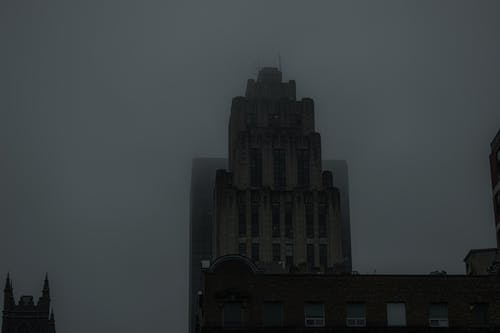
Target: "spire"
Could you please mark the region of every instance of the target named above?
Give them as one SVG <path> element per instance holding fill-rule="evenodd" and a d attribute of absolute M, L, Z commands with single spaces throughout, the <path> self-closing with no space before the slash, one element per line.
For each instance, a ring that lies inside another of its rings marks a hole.
<path fill-rule="evenodd" d="M 44 282 L 43 291 L 43 296 L 50 296 L 50 290 L 49 285 L 48 274 L 46 273 Z"/>
<path fill-rule="evenodd" d="M 10 278 L 10 273 L 7 273 L 6 283 L 5 285 L 4 292 L 11 291 L 12 291 L 12 286 Z"/>
<path fill-rule="evenodd" d="M 7 276 L 4 291 L 4 310 L 6 310 L 10 309 L 15 306 L 15 302 L 14 300 L 12 284 L 10 279 L 10 275 L 8 272 Z"/>

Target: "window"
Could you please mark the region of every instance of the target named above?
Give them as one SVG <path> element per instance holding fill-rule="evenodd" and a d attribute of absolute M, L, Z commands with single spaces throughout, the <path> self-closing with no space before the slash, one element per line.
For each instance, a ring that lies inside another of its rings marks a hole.
<path fill-rule="evenodd" d="M 304 308 L 305 327 L 325 327 L 324 303 L 305 303 Z"/>
<path fill-rule="evenodd" d="M 320 205 L 318 209 L 318 225 L 319 231 L 318 229 L 319 235 L 319 237 L 327 237 L 327 229 L 326 210 L 326 205 Z"/>
<path fill-rule="evenodd" d="M 430 304 L 429 309 L 429 326 L 434 327 L 448 327 L 448 305 L 445 303 L 433 303 L 435 304 Z"/>
<path fill-rule="evenodd" d="M 223 326 L 226 327 L 241 327 L 242 325 L 242 304 L 240 303 L 235 302 L 233 303 L 225 303 L 223 307 Z"/>
<path fill-rule="evenodd" d="M 285 151 L 282 149 L 275 149 L 273 153 L 273 161 L 274 181 L 274 185 L 277 187 L 281 187 L 285 186 L 286 182 L 286 166 Z"/>
<path fill-rule="evenodd" d="M 307 150 L 297 150 L 297 182 L 298 186 L 305 186 L 309 185 L 309 178 L 310 174 L 309 165 L 309 151 Z"/>
<path fill-rule="evenodd" d="M 239 230 L 238 233 L 239 237 L 245 237 L 246 235 L 247 224 L 246 223 L 246 210 L 244 205 L 243 204 L 239 206 L 238 211 Z"/>
<path fill-rule="evenodd" d="M 314 266 L 314 244 L 307 244 L 306 250 L 307 264 L 309 268 L 315 267 Z"/>
<path fill-rule="evenodd" d="M 262 158 L 260 149 L 251 149 L 250 152 L 250 185 L 254 187 L 261 186 L 262 182 Z"/>
<path fill-rule="evenodd" d="M 273 261 L 275 262 L 279 262 L 281 260 L 280 245 L 280 244 L 275 243 L 273 244 L 272 245 L 272 253 Z"/>
<path fill-rule="evenodd" d="M 247 256 L 247 247 L 246 243 L 239 243 L 239 254 L 243 256 Z"/>
<path fill-rule="evenodd" d="M 252 205 L 251 218 L 251 233 L 252 237 L 259 237 L 259 206 L 257 205 Z"/>
<path fill-rule="evenodd" d="M 272 206 L 272 237 L 275 238 L 279 238 L 280 236 L 280 207 L 279 203 L 273 203 Z"/>
<path fill-rule="evenodd" d="M 259 243 L 252 243 L 252 249 L 251 247 L 252 254 L 252 258 L 254 261 L 258 261 L 260 260 L 259 255 Z"/>
<path fill-rule="evenodd" d="M 406 312 L 405 303 L 387 303 L 387 325 L 390 326 L 406 326 Z"/>
<path fill-rule="evenodd" d="M 351 303 L 347 304 L 347 311 L 346 326 L 351 327 L 365 327 L 366 325 L 365 312 L 365 304 L 361 303 Z"/>
<path fill-rule="evenodd" d="M 289 266 L 293 265 L 293 260 L 294 262 L 293 255 L 293 244 L 286 244 L 285 247 L 285 255 L 286 265 Z"/>
<path fill-rule="evenodd" d="M 319 247 L 319 256 L 320 266 L 324 269 L 328 268 L 327 267 L 327 244 L 320 244 Z"/>
<path fill-rule="evenodd" d="M 262 326 L 267 327 L 283 327 L 283 304 L 279 302 L 264 302 L 262 310 Z"/>
<path fill-rule="evenodd" d="M 306 237 L 309 238 L 314 238 L 314 234 L 313 215 L 313 207 L 312 203 L 306 203 L 305 206 L 305 212 L 306 232 Z"/>
<path fill-rule="evenodd" d="M 476 303 L 470 305 L 472 321 L 472 326 L 487 326 L 489 323 L 489 305 L 486 303 Z"/>
<path fill-rule="evenodd" d="M 292 203 L 286 203 L 285 206 L 285 237 L 288 238 L 293 238 L 293 230 L 292 211 Z"/>

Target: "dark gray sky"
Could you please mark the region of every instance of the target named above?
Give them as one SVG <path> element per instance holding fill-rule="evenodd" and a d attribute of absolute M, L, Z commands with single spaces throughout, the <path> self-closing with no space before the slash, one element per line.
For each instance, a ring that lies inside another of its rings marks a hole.
<path fill-rule="evenodd" d="M 493 247 L 495 242 L 488 160 L 489 143 L 500 126 L 500 2 L 494 1 L 358 1 L 327 2 L 211 1 L 188 2 L 109 0 L 0 0 L 0 277 L 11 271 L 16 295 L 40 293 L 45 271 L 50 273 L 58 332 L 139 332 L 154 331 L 185 332 L 187 327 L 187 273 L 190 164 L 193 157 L 226 157 L 228 116 L 232 97 L 243 94 L 247 78 L 255 77 L 257 65 L 276 65 L 276 53 L 281 52 L 285 80 L 296 79 L 299 97 L 312 97 L 316 104 L 317 127 L 322 135 L 324 158 L 346 159 L 349 165 L 352 238 L 354 268 L 363 273 L 426 273 L 440 268 L 452 273 L 463 273 L 463 258 L 469 248 Z"/>

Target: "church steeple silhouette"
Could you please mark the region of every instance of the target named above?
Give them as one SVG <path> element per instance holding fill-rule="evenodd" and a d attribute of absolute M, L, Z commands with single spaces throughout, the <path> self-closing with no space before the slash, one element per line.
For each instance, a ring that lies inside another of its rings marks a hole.
<path fill-rule="evenodd" d="M 50 290 L 48 276 L 46 273 L 42 291 L 42 295 L 38 300 L 36 306 L 33 300 L 33 296 L 22 295 L 17 305 L 14 299 L 12 283 L 9 273 L 6 279 L 4 291 L 4 301 L 2 327 L 1 333 L 28 333 L 32 332 L 49 333 L 55 333 L 55 323 L 54 314 L 50 307 Z"/>

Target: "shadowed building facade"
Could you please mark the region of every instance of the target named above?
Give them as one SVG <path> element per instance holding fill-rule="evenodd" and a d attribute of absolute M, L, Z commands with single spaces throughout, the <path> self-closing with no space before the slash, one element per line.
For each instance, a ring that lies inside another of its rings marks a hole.
<path fill-rule="evenodd" d="M 214 197 L 214 220 L 212 236 L 212 258 L 230 254 L 239 254 L 250 258 L 261 266 L 268 265 L 303 271 L 334 270 L 341 271 L 350 270 L 350 252 L 343 243 L 343 226 L 341 221 L 340 196 L 338 189 L 334 187 L 332 173 L 322 169 L 320 134 L 315 131 L 313 99 L 308 98 L 296 99 L 295 81 L 282 82 L 282 74 L 277 68 L 264 68 L 259 72 L 257 80 L 248 80 L 245 96 L 233 98 L 229 126 L 229 170 L 217 170 Z"/>
<path fill-rule="evenodd" d="M 239 332 L 243 333 L 336 332 L 469 332 L 500 332 L 500 275 L 471 276 L 438 274 L 422 275 L 366 275 L 323 273 L 298 273 L 270 274 L 262 270 L 247 258 L 237 255 L 220 256 L 204 273 L 204 288 L 199 304 L 199 333 Z"/>
<path fill-rule="evenodd" d="M 33 296 L 21 296 L 17 305 L 14 299 L 12 283 L 9 276 L 7 276 L 4 292 L 4 297 L 2 329 L 1 333 L 55 333 L 55 321 L 53 312 L 50 306 L 50 295 L 49 282 L 47 276 L 45 279 L 41 296 L 36 304 L 34 303 Z"/>

